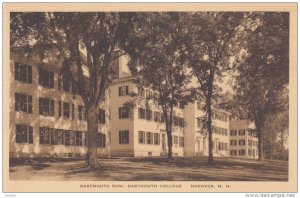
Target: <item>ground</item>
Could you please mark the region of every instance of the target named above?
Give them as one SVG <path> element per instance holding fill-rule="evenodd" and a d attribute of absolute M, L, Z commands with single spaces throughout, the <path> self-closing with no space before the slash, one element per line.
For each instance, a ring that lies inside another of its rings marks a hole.
<path fill-rule="evenodd" d="M 228 158 L 214 158 L 215 162 L 213 166 L 208 166 L 206 157 L 195 158 L 179 157 L 169 160 L 165 158 L 156 157 L 158 158 L 121 158 L 99 159 L 99 166 L 94 169 L 86 169 L 84 159 L 10 159 L 10 180 L 36 180 L 59 181 L 63 180 L 76 181 L 162 181 L 288 181 L 288 161 L 276 161 L 266 160 L 259 162 L 255 160 Z"/>

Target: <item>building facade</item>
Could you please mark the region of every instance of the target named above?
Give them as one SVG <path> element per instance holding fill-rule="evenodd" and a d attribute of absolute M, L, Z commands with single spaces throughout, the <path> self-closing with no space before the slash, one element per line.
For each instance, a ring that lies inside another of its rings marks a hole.
<path fill-rule="evenodd" d="M 254 124 L 250 122 L 247 120 L 231 120 L 230 123 L 230 156 L 235 157 L 247 158 L 254 159 L 258 159 L 258 139 L 256 136 Z"/>
<path fill-rule="evenodd" d="M 188 104 L 184 109 L 184 118 L 187 123 L 185 130 L 186 132 L 186 142 L 185 155 L 190 156 L 208 156 L 208 132 L 205 130 L 203 121 L 205 115 L 203 109 L 203 105 L 199 102 L 194 102 Z M 228 112 L 216 109 L 213 109 L 212 118 L 212 124 L 213 132 L 212 136 L 213 142 L 213 152 L 214 156 L 229 156 L 229 114 Z"/>
<path fill-rule="evenodd" d="M 111 143 L 111 151 L 113 156 L 162 156 L 167 155 L 168 148 L 167 143 L 167 135 L 161 109 L 158 105 L 158 93 L 149 88 L 143 87 L 139 87 L 133 83 L 132 78 L 127 68 L 126 57 L 120 57 L 115 65 L 116 77 L 109 89 L 110 106 L 109 106 L 111 114 L 110 119 Z M 175 116 L 173 117 L 174 121 L 172 134 L 173 142 L 173 155 L 178 156 L 184 156 L 184 143 L 183 110 L 175 106 L 174 112 Z"/>
<path fill-rule="evenodd" d="M 76 88 L 70 79 L 60 74 L 61 66 L 61 61 L 48 54 L 42 65 L 38 59 L 21 56 L 17 53 L 11 53 L 10 72 L 10 114 L 10 157 L 30 156 L 83 157 L 86 153 L 86 138 L 87 125 L 85 108 L 81 98 L 77 93 Z M 99 107 L 97 143 L 99 156 L 166 156 L 168 151 L 167 137 L 163 115 L 157 101 L 158 93 L 149 88 L 139 87 L 132 81 L 132 77 L 128 71 L 126 57 L 121 57 L 114 62 L 113 67 L 115 72 L 114 79 L 106 93 L 105 100 Z M 204 114 L 203 107 L 200 102 L 191 102 L 183 107 L 177 105 L 174 110 L 172 137 L 174 156 L 208 156 L 208 135 L 203 126 L 203 118 Z M 230 130 L 240 130 L 236 124 L 230 124 L 228 112 L 218 109 L 213 109 L 213 148 L 214 156 L 232 156 L 233 150 L 250 150 L 250 143 L 244 148 L 236 148 L 228 144 L 235 138 L 229 134 Z M 245 144 L 251 141 L 255 138 L 245 135 Z M 254 149 L 249 154 L 253 155 Z"/>
<path fill-rule="evenodd" d="M 10 157 L 29 156 L 46 156 L 69 157 L 83 157 L 86 153 L 86 132 L 87 128 L 85 108 L 80 96 L 76 92 L 74 84 L 66 78 L 61 78 L 59 74 L 60 68 L 60 62 L 49 55 L 43 64 L 38 64 L 38 60 L 34 58 L 26 58 L 18 54 L 11 53 L 9 84 L 10 89 L 9 113 L 10 119 L 9 128 L 10 132 L 9 141 Z M 99 132 L 97 135 L 98 155 L 108 155 L 108 150 L 106 146 L 108 127 L 108 100 L 99 106 L 99 123 L 98 121 Z"/>

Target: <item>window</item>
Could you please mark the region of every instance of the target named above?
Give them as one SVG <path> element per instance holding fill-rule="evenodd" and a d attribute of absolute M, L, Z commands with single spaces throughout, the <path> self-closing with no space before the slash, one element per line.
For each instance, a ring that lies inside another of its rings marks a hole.
<path fill-rule="evenodd" d="M 123 96 L 128 95 L 129 91 L 128 93 L 128 86 L 121 86 L 123 87 L 119 87 L 119 96 Z"/>
<path fill-rule="evenodd" d="M 230 155 L 232 156 L 236 156 L 237 154 L 237 150 L 230 150 Z"/>
<path fill-rule="evenodd" d="M 145 119 L 146 117 L 146 110 L 143 108 L 139 108 L 138 116 L 139 115 L 138 117 L 141 119 Z"/>
<path fill-rule="evenodd" d="M 129 118 L 129 113 L 128 108 L 124 107 L 119 107 L 119 119 Z"/>
<path fill-rule="evenodd" d="M 153 144 L 153 134 L 151 132 L 147 132 L 146 135 L 146 140 L 147 144 Z"/>
<path fill-rule="evenodd" d="M 48 144 L 52 143 L 50 141 L 50 131 L 53 131 L 48 128 L 44 127 L 40 127 L 39 129 L 39 133 L 40 137 L 39 136 L 40 140 L 40 144 Z"/>
<path fill-rule="evenodd" d="M 65 118 L 70 118 L 70 106 L 72 106 L 68 103 L 60 101 L 58 101 L 58 115 L 59 117 L 63 116 Z M 74 110 L 75 112 L 75 108 L 74 106 Z"/>
<path fill-rule="evenodd" d="M 106 138 L 105 134 L 101 133 L 97 133 L 96 135 L 96 139 L 97 147 L 102 147 L 102 148 L 106 147 Z"/>
<path fill-rule="evenodd" d="M 75 134 L 75 145 L 78 146 L 82 146 L 82 132 L 78 131 L 76 131 Z"/>
<path fill-rule="evenodd" d="M 160 113 L 160 118 L 161 118 L 160 122 L 163 123 L 165 122 L 165 118 L 163 113 Z"/>
<path fill-rule="evenodd" d="M 179 137 L 179 147 L 184 147 L 184 137 Z"/>
<path fill-rule="evenodd" d="M 252 156 L 252 149 L 249 149 L 248 151 L 248 155 L 251 156 Z"/>
<path fill-rule="evenodd" d="M 70 116 L 70 104 L 69 103 L 63 102 L 63 117 L 65 118 L 69 118 Z"/>
<path fill-rule="evenodd" d="M 225 129 L 225 136 L 228 136 L 228 131 L 229 130 Z"/>
<path fill-rule="evenodd" d="M 152 120 L 152 110 L 146 110 L 146 120 Z"/>
<path fill-rule="evenodd" d="M 146 90 L 146 97 L 147 99 L 151 99 L 152 97 L 152 91 L 148 90 Z"/>
<path fill-rule="evenodd" d="M 239 145 L 245 145 L 245 140 L 239 140 Z"/>
<path fill-rule="evenodd" d="M 158 133 L 154 133 L 154 145 L 160 145 L 160 134 Z"/>
<path fill-rule="evenodd" d="M 64 145 L 64 131 L 60 129 L 58 129 L 54 130 L 51 134 L 51 144 L 56 145 Z"/>
<path fill-rule="evenodd" d="M 138 87 L 138 95 L 142 97 L 145 97 L 145 92 L 144 88 L 140 87 Z"/>
<path fill-rule="evenodd" d="M 78 116 L 79 120 L 84 121 L 88 120 L 87 119 L 87 116 L 85 107 L 81 105 L 79 105 L 78 108 Z"/>
<path fill-rule="evenodd" d="M 222 128 L 218 127 L 217 128 L 218 132 L 217 133 L 221 135 L 222 133 Z"/>
<path fill-rule="evenodd" d="M 252 146 L 252 140 L 248 140 L 248 146 Z"/>
<path fill-rule="evenodd" d="M 42 115 L 50 116 L 54 116 L 54 100 L 53 100 L 46 98 L 39 98 L 39 114 Z"/>
<path fill-rule="evenodd" d="M 154 111 L 154 120 L 155 122 L 159 122 L 160 121 L 159 114 L 160 116 L 159 112 Z"/>
<path fill-rule="evenodd" d="M 158 93 L 154 92 L 153 95 L 153 102 L 154 104 L 158 104 L 159 98 L 159 97 Z"/>
<path fill-rule="evenodd" d="M 129 131 L 119 131 L 119 144 L 129 144 Z"/>
<path fill-rule="evenodd" d="M 69 146 L 74 145 L 74 132 L 69 130 L 68 130 L 66 131 L 65 132 L 65 145 Z"/>
<path fill-rule="evenodd" d="M 235 130 L 231 130 L 230 132 L 230 136 L 236 136 L 237 135 L 237 131 Z"/>
<path fill-rule="evenodd" d="M 230 143 L 231 146 L 236 146 L 237 145 L 237 141 L 235 140 L 231 140 Z"/>
<path fill-rule="evenodd" d="M 24 125 L 16 125 L 16 143 L 26 143 L 33 144 L 33 128 L 32 126 Z"/>
<path fill-rule="evenodd" d="M 184 119 L 183 118 L 179 118 L 179 125 L 180 127 L 184 127 Z"/>
<path fill-rule="evenodd" d="M 71 79 L 69 78 L 71 77 L 64 76 L 60 74 L 58 78 L 58 90 L 62 90 L 66 92 L 70 92 L 73 90 L 71 89 L 73 84 Z"/>
<path fill-rule="evenodd" d="M 145 144 L 145 132 L 143 131 L 139 131 L 138 134 L 138 140 L 139 144 Z"/>
<path fill-rule="evenodd" d="M 173 119 L 174 126 L 178 126 L 179 124 L 179 122 L 178 117 L 174 116 Z"/>
<path fill-rule="evenodd" d="M 253 141 L 253 146 L 259 147 L 258 146 L 258 142 L 257 141 Z"/>
<path fill-rule="evenodd" d="M 23 112 L 28 113 L 32 113 L 32 96 L 19 93 L 15 93 L 15 111 Z"/>
<path fill-rule="evenodd" d="M 228 148 L 228 143 L 224 143 L 225 148 L 224 148 L 227 152 Z"/>
<path fill-rule="evenodd" d="M 26 83 L 32 83 L 32 67 L 29 65 L 24 64 L 17 62 L 16 61 L 14 65 L 15 67 L 15 80 L 16 80 Z"/>
<path fill-rule="evenodd" d="M 212 133 L 218 133 L 218 127 L 214 126 L 212 126 Z"/>
<path fill-rule="evenodd" d="M 54 73 L 43 69 L 39 69 L 39 85 L 43 86 L 44 87 L 50 88 L 54 88 Z"/>
<path fill-rule="evenodd" d="M 100 124 L 105 124 L 105 110 L 103 109 L 99 109 L 99 115 L 98 120 Z"/>
<path fill-rule="evenodd" d="M 245 130 L 239 130 L 239 135 L 243 136 L 244 134 L 245 136 Z"/>
<path fill-rule="evenodd" d="M 173 136 L 173 139 L 174 145 L 178 145 L 178 136 Z"/>
<path fill-rule="evenodd" d="M 246 150 L 243 149 L 239 150 L 239 155 L 245 155 L 245 151 Z"/>

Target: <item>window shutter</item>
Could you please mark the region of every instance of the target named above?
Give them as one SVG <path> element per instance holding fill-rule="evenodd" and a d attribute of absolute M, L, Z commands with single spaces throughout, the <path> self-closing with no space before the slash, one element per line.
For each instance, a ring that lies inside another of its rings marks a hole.
<path fill-rule="evenodd" d="M 43 113 L 43 99 L 41 98 L 39 98 L 39 114 L 42 115 Z"/>
<path fill-rule="evenodd" d="M 28 126 L 28 141 L 27 139 L 28 143 L 32 144 L 33 142 L 33 127 L 32 126 Z"/>
<path fill-rule="evenodd" d="M 119 119 L 123 118 L 122 117 L 122 109 L 123 108 L 119 107 Z"/>
<path fill-rule="evenodd" d="M 103 147 L 106 147 L 106 136 L 107 135 L 103 134 Z"/>
<path fill-rule="evenodd" d="M 32 96 L 30 95 L 27 96 L 28 107 L 27 111 L 28 113 L 32 113 Z"/>
<path fill-rule="evenodd" d="M 32 83 L 32 67 L 28 65 L 27 66 L 27 83 Z"/>
<path fill-rule="evenodd" d="M 20 109 L 20 103 L 19 100 L 20 102 L 19 94 L 17 93 L 15 93 L 15 111 L 19 111 Z"/>
<path fill-rule="evenodd" d="M 119 96 L 121 96 L 121 87 L 118 88 L 119 92 Z"/>
<path fill-rule="evenodd" d="M 50 116 L 54 116 L 54 110 L 55 112 L 54 107 L 54 100 L 50 100 Z"/>
<path fill-rule="evenodd" d="M 72 117 L 73 121 L 75 117 L 75 106 L 76 105 L 72 104 Z"/>
<path fill-rule="evenodd" d="M 15 62 L 15 80 L 20 80 L 20 66 L 18 62 Z"/>

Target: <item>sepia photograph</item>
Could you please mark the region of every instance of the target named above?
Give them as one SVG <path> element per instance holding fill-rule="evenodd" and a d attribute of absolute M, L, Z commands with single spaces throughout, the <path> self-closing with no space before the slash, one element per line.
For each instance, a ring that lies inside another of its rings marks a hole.
<path fill-rule="evenodd" d="M 297 180 L 296 75 L 296 20 L 297 4 L 264 4 L 240 5 L 240 9 L 230 9 L 230 4 L 197 5 L 181 9 L 183 3 L 169 9 L 167 4 L 159 6 L 145 4 L 120 8 L 116 5 L 116 9 L 105 4 L 57 4 L 53 7 L 40 3 L 7 3 L 4 7 L 4 35 L 5 39 L 3 73 L 3 97 L 4 119 L 3 144 L 4 188 L 11 192 L 71 192 L 86 191 L 134 192 L 141 191 L 228 192 L 297 191 Z M 71 188 L 58 186 L 69 182 L 77 183 Z"/>

